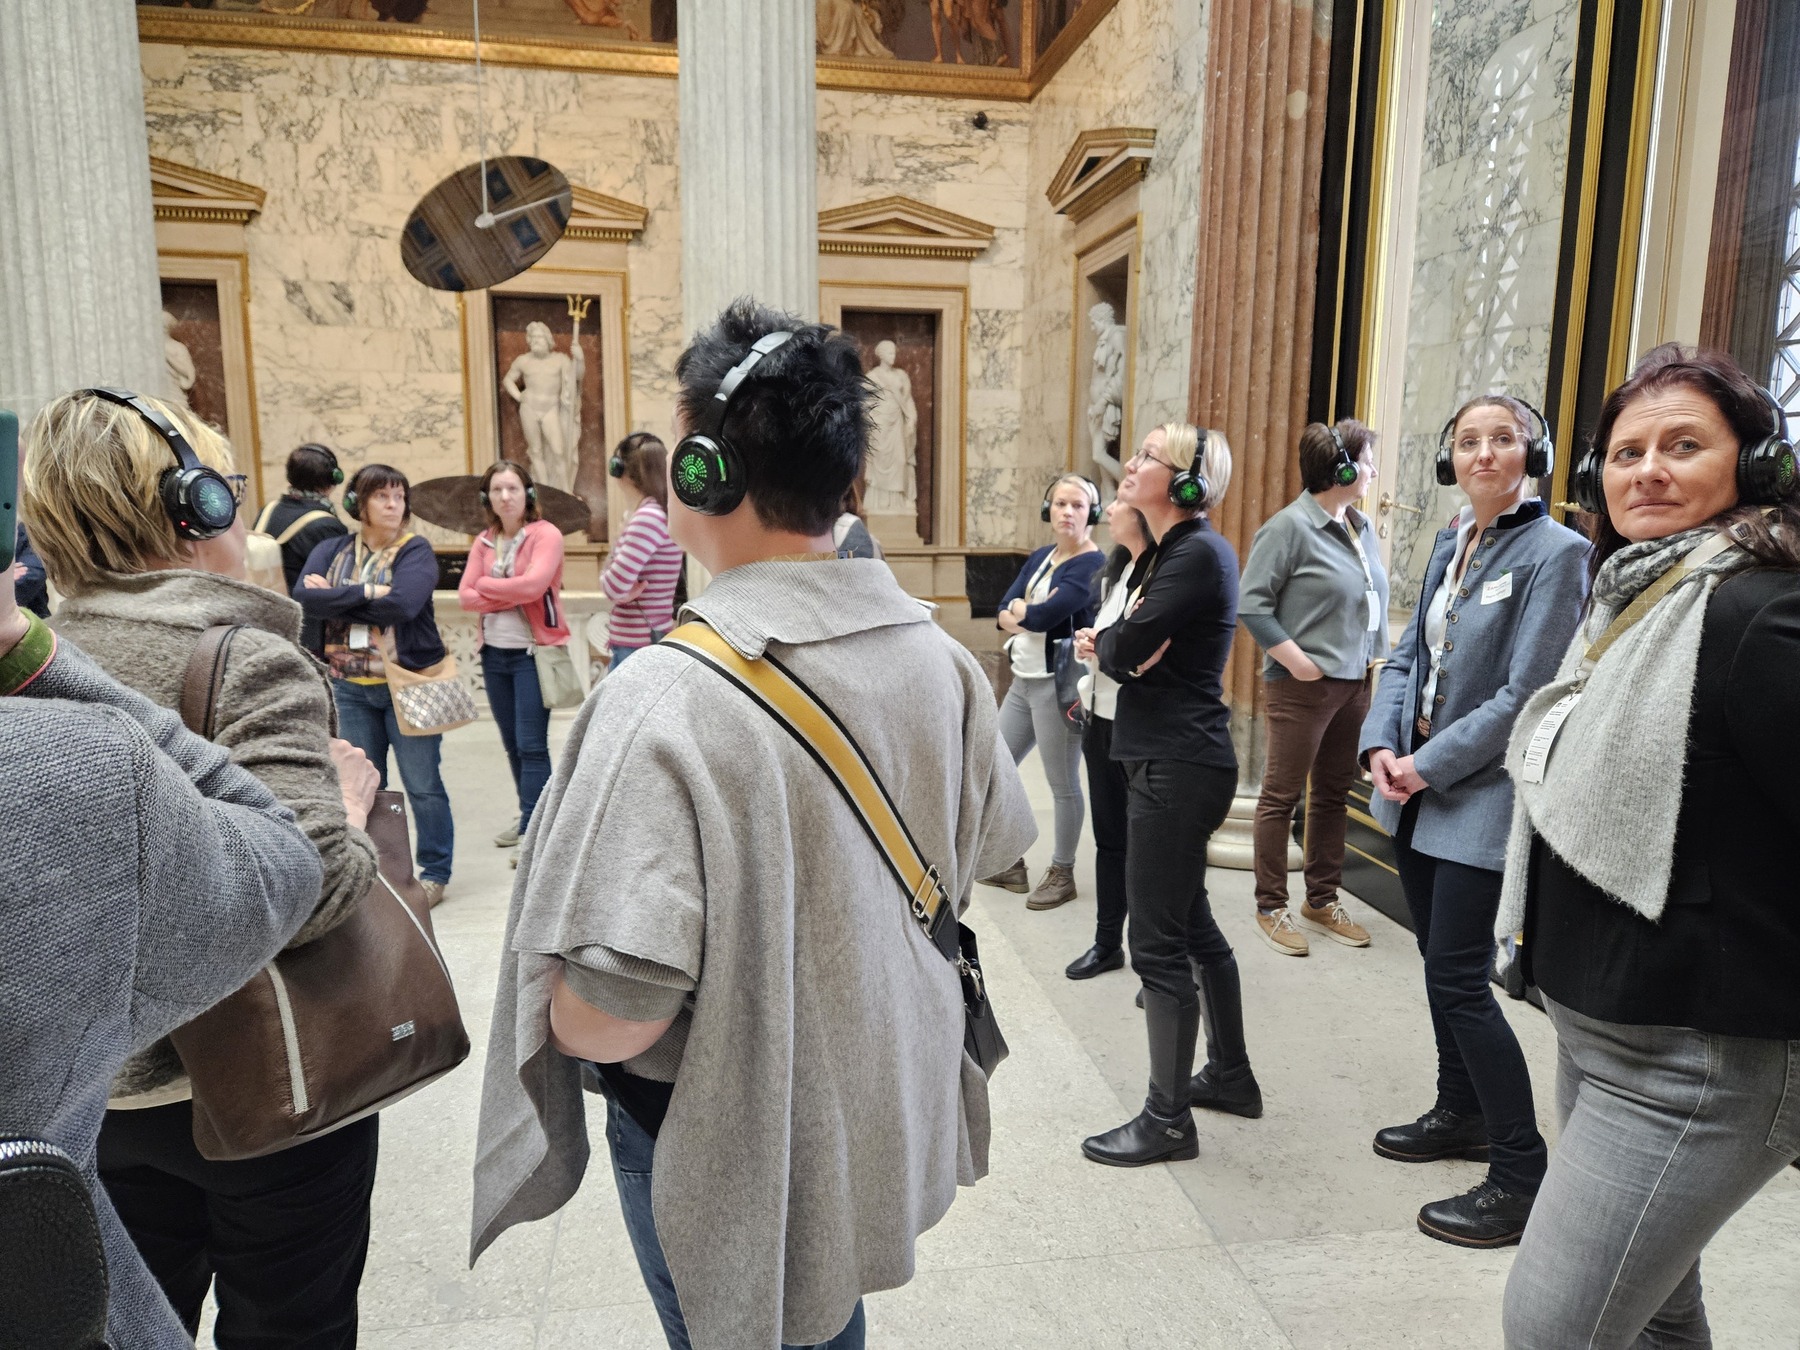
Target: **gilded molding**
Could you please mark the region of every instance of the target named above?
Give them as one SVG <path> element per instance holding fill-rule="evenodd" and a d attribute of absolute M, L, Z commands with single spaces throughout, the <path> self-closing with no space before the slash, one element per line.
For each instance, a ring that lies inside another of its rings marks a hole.
<path fill-rule="evenodd" d="M 244 225 L 261 210 L 266 199 L 266 191 L 258 186 L 152 156 L 150 162 L 154 218 L 165 221 L 192 221 Z"/>
<path fill-rule="evenodd" d="M 578 240 L 630 243 L 644 230 L 648 213 L 645 207 L 583 188 L 572 186 L 572 211 L 563 237 Z"/>
<path fill-rule="evenodd" d="M 864 203 L 830 209 L 819 214 L 819 250 L 823 254 L 941 259 L 955 261 L 970 261 L 988 247 L 996 234 L 991 225 L 900 195 L 893 195 Z"/>
<path fill-rule="evenodd" d="M 1045 193 L 1057 213 L 1068 215 L 1078 223 L 1146 177 L 1157 133 L 1151 128 L 1122 127 L 1092 130 L 1078 134 Z"/>

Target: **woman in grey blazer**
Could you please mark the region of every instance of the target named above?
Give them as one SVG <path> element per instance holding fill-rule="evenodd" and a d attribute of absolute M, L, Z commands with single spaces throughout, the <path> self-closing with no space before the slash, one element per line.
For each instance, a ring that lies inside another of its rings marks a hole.
<path fill-rule="evenodd" d="M 1501 760 L 1518 710 L 1552 675 L 1578 623 L 1586 587 L 1586 540 L 1550 519 L 1528 482 L 1550 474 L 1553 452 L 1541 414 L 1507 395 L 1472 399 L 1442 429 L 1437 460 L 1438 482 L 1461 487 L 1470 501 L 1437 536 L 1413 618 L 1380 676 L 1360 740 L 1360 755 L 1374 780 L 1376 820 L 1394 837 L 1397 864 L 1422 956 L 1438 1056 L 1437 1102 L 1415 1122 L 1379 1130 L 1373 1145 L 1379 1155 L 1408 1163 L 1458 1157 L 1489 1161 L 1489 1176 L 1471 1192 L 1423 1206 L 1417 1222 L 1426 1235 L 1464 1247 L 1496 1247 L 1518 1241 L 1547 1163 L 1524 1056 L 1494 997 L 1489 978 L 1513 794 Z"/>

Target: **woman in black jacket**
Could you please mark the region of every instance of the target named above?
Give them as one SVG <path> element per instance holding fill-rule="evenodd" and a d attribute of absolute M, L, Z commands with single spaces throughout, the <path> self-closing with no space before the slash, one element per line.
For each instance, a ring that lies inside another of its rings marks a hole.
<path fill-rule="evenodd" d="M 1014 678 L 1000 709 L 1000 730 L 1017 764 L 1037 745 L 1054 800 L 1055 827 L 1051 865 L 1026 904 L 1033 910 L 1053 908 L 1077 897 L 1072 868 L 1085 814 L 1080 779 L 1081 738 L 1057 697 L 1055 673 L 1058 643 L 1072 643 L 1075 632 L 1093 623 L 1092 588 L 1105 557 L 1090 535 L 1100 516 L 1099 488 L 1090 480 L 1072 473 L 1056 478 L 1046 492 L 1041 514 L 1053 529 L 1056 541 L 1033 552 L 1001 603 L 996 625 L 1004 632 Z M 1009 869 L 981 881 L 1023 893 L 1030 885 L 1023 857 Z"/>
<path fill-rule="evenodd" d="M 1083 1152 L 1092 1160 L 1120 1167 L 1195 1158 L 1199 1148 L 1190 1105 L 1250 1114 L 1261 1110 L 1245 1047 L 1235 955 L 1210 912 L 1205 883 L 1207 842 L 1227 815 L 1237 782 L 1237 763 L 1222 695 L 1223 674 L 1236 624 L 1239 567 L 1231 545 L 1210 527 L 1205 514 L 1223 498 L 1230 474 L 1230 452 L 1222 436 L 1177 423 L 1151 430 L 1128 467 L 1117 500 L 1142 512 L 1157 546 L 1137 604 L 1120 622 L 1098 633 L 1095 645 L 1101 672 L 1119 682 L 1111 754 L 1124 768 L 1128 787 L 1126 880 L 1132 966 L 1143 982 L 1151 1079 L 1145 1108 L 1132 1122 L 1084 1141 Z M 1204 993 L 1208 1024 L 1208 1065 L 1190 1081 Z"/>
<path fill-rule="evenodd" d="M 455 826 L 440 769 L 442 734 L 405 735 L 399 727 L 385 673 L 386 651 L 408 670 L 423 670 L 445 659 L 446 650 L 435 621 L 433 594 L 439 578 L 436 557 L 429 540 L 410 532 L 410 486 L 404 474 L 388 465 L 368 464 L 357 472 L 344 493 L 344 509 L 361 526 L 355 534 L 320 543 L 309 558 L 292 595 L 306 613 L 321 620 L 326 661 L 330 664 L 341 735 L 367 753 L 386 787 L 388 751 L 394 751 L 419 836 L 414 844 L 420 879 L 433 907 L 442 900 L 451 875 Z"/>
<path fill-rule="evenodd" d="M 1503 1320 L 1509 1348 L 1585 1346 L 1710 1345 L 1697 1264 L 1711 1236 L 1800 1151 L 1800 915 L 1794 900 L 1791 843 L 1800 829 L 1800 510 L 1795 507 L 1795 460 L 1778 407 L 1728 356 L 1669 345 L 1654 350 L 1607 400 L 1573 486 L 1594 520 L 1596 570 L 1589 613 L 1557 676 L 1520 710 L 1506 760 L 1517 790 L 1500 921 L 1505 932 L 1524 924 L 1523 959 L 1557 1031 L 1559 1138 L 1508 1282 Z"/>

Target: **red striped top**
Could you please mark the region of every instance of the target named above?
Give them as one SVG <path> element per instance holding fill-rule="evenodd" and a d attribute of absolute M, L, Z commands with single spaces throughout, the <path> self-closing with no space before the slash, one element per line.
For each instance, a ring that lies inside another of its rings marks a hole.
<path fill-rule="evenodd" d="M 608 645 L 626 647 L 646 647 L 673 627 L 674 595 L 684 556 L 669 536 L 666 514 L 656 499 L 646 497 L 631 515 L 611 553 L 600 579 L 602 588 L 613 602 L 608 628 Z"/>

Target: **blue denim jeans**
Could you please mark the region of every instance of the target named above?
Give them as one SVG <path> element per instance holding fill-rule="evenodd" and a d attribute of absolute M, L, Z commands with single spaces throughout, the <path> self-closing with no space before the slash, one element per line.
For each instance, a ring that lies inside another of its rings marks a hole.
<path fill-rule="evenodd" d="M 611 658 L 610 668 L 615 669 L 629 656 L 637 651 L 642 650 L 640 647 L 612 645 L 609 649 Z"/>
<path fill-rule="evenodd" d="M 551 712 L 543 704 L 535 657 L 531 650 L 484 645 L 480 654 L 487 694 L 508 760 L 520 804 L 519 827 L 521 834 L 528 828 L 534 807 L 552 772 L 547 739 Z"/>
<path fill-rule="evenodd" d="M 664 1329 L 670 1350 L 689 1350 L 690 1343 L 677 1296 L 655 1226 L 651 1195 L 652 1168 L 656 1141 L 621 1107 L 608 1097 L 607 1138 L 624 1220 L 645 1282 Z M 863 1350 L 865 1339 L 865 1314 L 860 1299 L 846 1327 L 830 1340 L 811 1347 L 783 1347 L 783 1350 Z"/>
<path fill-rule="evenodd" d="M 454 821 L 440 771 L 441 735 L 409 736 L 400 732 L 388 686 L 358 684 L 342 680 L 333 680 L 341 736 L 363 750 L 379 771 L 382 789 L 388 785 L 388 751 L 392 749 L 411 809 L 416 833 L 415 853 L 419 876 L 423 880 L 447 883 L 451 875 L 454 844 Z"/>

